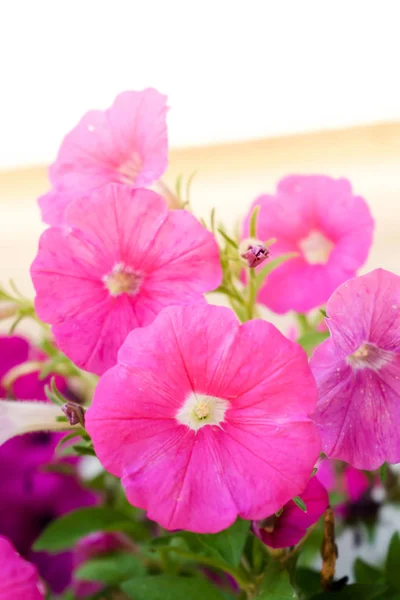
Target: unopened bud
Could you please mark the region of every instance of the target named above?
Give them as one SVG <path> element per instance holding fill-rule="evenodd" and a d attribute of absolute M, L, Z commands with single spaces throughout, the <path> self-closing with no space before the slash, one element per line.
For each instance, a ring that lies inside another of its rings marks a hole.
<path fill-rule="evenodd" d="M 61 407 L 61 409 L 66 417 L 70 425 L 76 425 L 80 424 L 84 428 L 85 422 L 85 409 L 81 406 L 72 402 L 68 402 Z"/>
<path fill-rule="evenodd" d="M 269 249 L 264 246 L 265 245 L 258 244 L 254 245 L 249 245 L 247 250 L 240 256 L 246 260 L 247 260 L 249 268 L 255 268 L 268 258 L 270 253 Z"/>

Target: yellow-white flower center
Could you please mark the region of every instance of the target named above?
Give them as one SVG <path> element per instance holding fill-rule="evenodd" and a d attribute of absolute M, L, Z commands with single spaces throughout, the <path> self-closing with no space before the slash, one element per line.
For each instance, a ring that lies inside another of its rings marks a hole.
<path fill-rule="evenodd" d="M 129 295 L 135 295 L 139 290 L 141 284 L 142 278 L 140 274 L 133 272 L 133 270 L 122 263 L 116 264 L 111 272 L 103 277 L 104 284 L 112 296 L 118 296 L 125 293 Z"/>
<path fill-rule="evenodd" d="M 396 356 L 394 352 L 382 349 L 370 342 L 365 342 L 352 354 L 347 357 L 347 363 L 356 369 L 361 369 L 368 368 L 374 371 L 377 371 L 394 360 Z"/>
<path fill-rule="evenodd" d="M 206 425 L 212 425 L 219 426 L 224 420 L 226 410 L 229 408 L 229 401 L 213 396 L 195 393 L 191 393 L 187 398 L 176 415 L 176 418 L 179 423 L 187 426 L 192 430 L 197 431 L 202 427 Z"/>
<path fill-rule="evenodd" d="M 311 231 L 309 235 L 301 240 L 300 239 L 299 246 L 301 251 L 306 261 L 310 264 L 325 264 L 327 263 L 331 252 L 334 246 L 330 240 L 318 231 Z"/>

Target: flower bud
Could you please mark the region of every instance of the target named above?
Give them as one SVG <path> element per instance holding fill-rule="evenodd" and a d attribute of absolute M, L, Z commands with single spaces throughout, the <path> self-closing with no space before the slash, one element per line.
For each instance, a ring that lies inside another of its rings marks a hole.
<path fill-rule="evenodd" d="M 269 257 L 270 252 L 268 248 L 261 244 L 255 244 L 253 245 L 249 245 L 247 250 L 241 254 L 241 257 L 247 260 L 249 268 L 254 268 L 261 264 L 265 260 Z"/>
<path fill-rule="evenodd" d="M 85 409 L 81 406 L 77 404 L 72 402 L 68 402 L 61 407 L 61 409 L 67 418 L 70 425 L 75 425 L 79 424 L 84 428 L 85 422 Z"/>

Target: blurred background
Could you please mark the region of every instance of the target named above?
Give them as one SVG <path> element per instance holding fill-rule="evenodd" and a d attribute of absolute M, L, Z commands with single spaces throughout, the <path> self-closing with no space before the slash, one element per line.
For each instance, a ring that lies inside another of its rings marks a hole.
<path fill-rule="evenodd" d="M 398 71 L 400 44 L 398 32 L 399 4 L 395 1 L 370 2 L 268 1 L 127 1 L 100 2 L 67 0 L 24 2 L 16 0 L 0 4 L 0 46 L 1 68 L 0 111 L 0 282 L 6 285 L 11 276 L 24 294 L 34 296 L 28 272 L 43 227 L 35 199 L 48 189 L 47 168 L 54 159 L 62 139 L 88 109 L 108 107 L 119 92 L 129 89 L 139 90 L 151 85 L 169 96 L 170 165 L 164 179 L 171 188 L 180 174 L 186 178 L 196 171 L 191 196 L 195 214 L 207 218 L 214 206 L 218 217 L 233 228 L 257 194 L 272 192 L 281 176 L 292 173 L 319 173 L 350 178 L 356 192 L 367 199 L 377 223 L 375 242 L 364 271 L 381 266 L 400 274 L 400 89 Z M 388 524 L 396 518 L 392 513 L 384 516 L 378 544 L 364 544 L 361 551 L 367 558 L 378 560 L 390 535 Z M 339 567 L 346 573 L 348 551 L 340 557 Z M 31 327 L 28 320 L 21 325 L 21 330 Z"/>

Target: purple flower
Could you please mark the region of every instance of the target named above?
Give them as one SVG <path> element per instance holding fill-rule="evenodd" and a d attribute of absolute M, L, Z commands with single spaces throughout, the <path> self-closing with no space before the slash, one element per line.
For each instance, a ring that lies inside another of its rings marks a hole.
<path fill-rule="evenodd" d="M 374 470 L 385 462 L 396 463 L 400 461 L 400 277 L 381 268 L 366 275 L 350 280 L 339 287 L 327 302 L 328 326 L 332 336 L 318 347 L 312 357 L 310 364 L 319 388 L 319 398 L 315 418 L 321 433 L 323 449 L 327 456 L 345 461 L 358 469 Z"/>
<path fill-rule="evenodd" d="M 70 583 L 73 564 L 73 553 L 65 553 L 53 556 L 43 552 L 33 552 L 31 548 L 34 541 L 52 520 L 76 508 L 94 504 L 97 499 L 95 495 L 82 487 L 74 473 L 76 458 L 55 462 L 54 451 L 57 444 L 63 434 L 40 432 L 23 435 L 11 439 L 0 447 L 0 535 L 4 535 L 10 539 L 20 554 L 37 566 L 40 574 L 55 593 L 59 593 Z M 10 370 L 27 361 L 36 360 L 41 357 L 28 341 L 20 337 L 0 337 L 0 379 L 10 374 Z M 49 379 L 39 380 L 38 371 L 15 378 L 9 388 L 0 387 L 0 404 L 6 395 L 28 401 L 34 399 L 46 402 L 44 388 Z M 71 475 L 58 472 L 52 472 L 46 468 L 60 463 L 71 468 Z M 66 381 L 57 377 L 57 387 L 66 393 Z"/>

